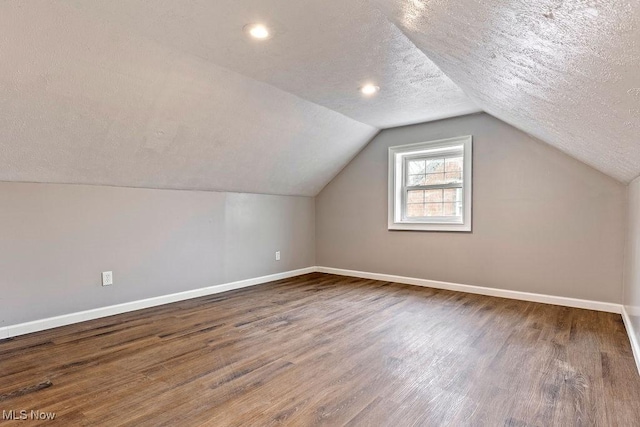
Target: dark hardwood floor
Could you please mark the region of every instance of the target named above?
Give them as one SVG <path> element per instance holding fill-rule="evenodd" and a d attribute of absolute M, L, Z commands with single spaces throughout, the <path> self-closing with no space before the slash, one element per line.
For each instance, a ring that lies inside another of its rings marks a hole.
<path fill-rule="evenodd" d="M 640 426 L 640 381 L 620 315 L 367 280 L 348 278 L 318 273 L 55 329 L 0 342 L 0 410 L 55 412 L 59 425 L 203 425 L 226 426 L 280 425 L 463 426 L 571 426 L 575 425 Z M 0 421 L 0 425 L 29 425 L 32 421 Z"/>

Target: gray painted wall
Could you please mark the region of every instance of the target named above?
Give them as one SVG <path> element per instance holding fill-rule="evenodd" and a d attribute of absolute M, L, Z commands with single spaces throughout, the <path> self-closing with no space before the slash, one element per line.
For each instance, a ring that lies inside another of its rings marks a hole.
<path fill-rule="evenodd" d="M 44 184 L 0 183 L 0 327 L 43 318 L 286 271 L 314 265 L 314 198 L 231 193 L 158 190 L 89 186 Z M 110 287 L 102 287 L 100 273 L 113 270 L 115 283 Z M 275 250 L 281 250 L 283 260 L 275 262 Z"/>
<path fill-rule="evenodd" d="M 629 184 L 628 193 L 627 240 L 625 255 L 625 266 L 623 303 L 631 321 L 632 330 L 628 331 L 629 334 L 634 334 L 639 343 L 640 341 L 640 178 L 637 178 Z"/>
<path fill-rule="evenodd" d="M 611 178 L 485 113 L 382 131 L 316 198 L 316 253 L 318 265 L 521 291 L 617 303 L 621 302 L 626 199 L 625 186 Z M 389 146 L 420 142 L 469 134 L 474 136 L 473 233 L 387 231 L 387 150 Z"/>

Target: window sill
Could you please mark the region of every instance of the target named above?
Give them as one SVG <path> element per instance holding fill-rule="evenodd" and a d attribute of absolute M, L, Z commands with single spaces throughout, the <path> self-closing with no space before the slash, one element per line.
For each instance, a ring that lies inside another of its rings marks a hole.
<path fill-rule="evenodd" d="M 457 232 L 471 232 L 471 225 L 462 223 L 421 223 L 404 222 L 400 223 L 388 223 L 388 230 L 413 231 L 434 231 Z"/>

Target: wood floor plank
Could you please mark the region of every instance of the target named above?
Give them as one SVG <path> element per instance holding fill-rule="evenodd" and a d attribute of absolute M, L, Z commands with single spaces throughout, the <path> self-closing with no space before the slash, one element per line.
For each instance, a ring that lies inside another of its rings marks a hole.
<path fill-rule="evenodd" d="M 640 380 L 620 315 L 361 279 L 314 273 L 258 286 L 147 309 L 0 341 L 0 410 L 29 410 L 54 411 L 59 425 L 161 425 L 270 426 L 287 425 L 414 426 L 449 425 L 453 426 L 640 425 Z M 26 425 L 24 421 L 0 420 L 0 425 Z"/>

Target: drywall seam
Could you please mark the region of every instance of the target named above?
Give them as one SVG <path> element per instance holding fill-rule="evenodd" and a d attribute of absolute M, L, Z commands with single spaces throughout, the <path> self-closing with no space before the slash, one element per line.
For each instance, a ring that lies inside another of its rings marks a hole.
<path fill-rule="evenodd" d="M 600 311 L 620 314 L 622 310 L 621 304 L 612 303 L 533 293 L 492 288 L 423 279 L 386 274 L 366 272 L 319 266 L 317 272 L 384 281 L 455 291 L 497 297 L 556 305 Z"/>
<path fill-rule="evenodd" d="M 315 272 L 316 267 L 308 267 L 269 275 L 222 284 L 150 298 L 73 313 L 12 325 L 0 328 L 0 339 L 8 338 L 86 321 L 147 308 L 233 290 L 247 287 Z"/>
<path fill-rule="evenodd" d="M 627 334 L 628 334 L 634 358 L 639 373 L 640 375 L 640 344 L 636 337 L 638 336 L 633 326 L 633 325 L 624 305 L 622 305 L 621 310 L 622 317 L 625 327 Z"/>

